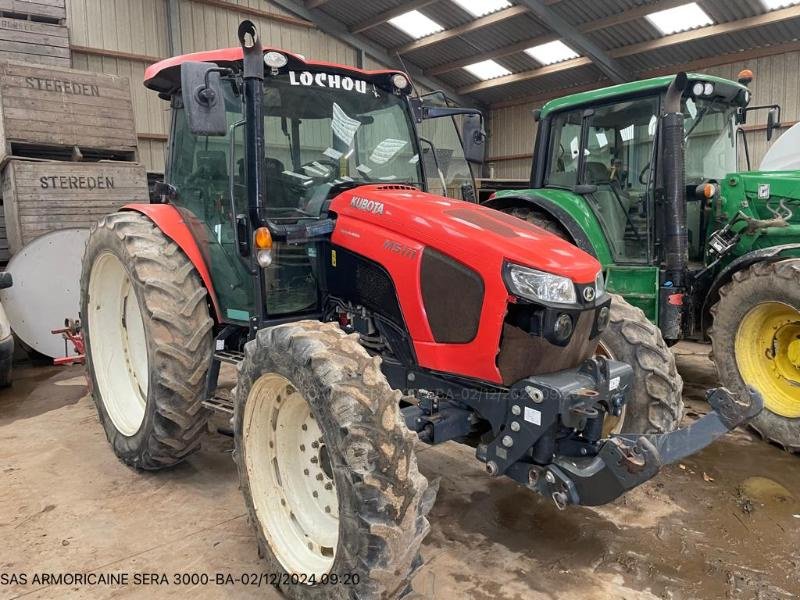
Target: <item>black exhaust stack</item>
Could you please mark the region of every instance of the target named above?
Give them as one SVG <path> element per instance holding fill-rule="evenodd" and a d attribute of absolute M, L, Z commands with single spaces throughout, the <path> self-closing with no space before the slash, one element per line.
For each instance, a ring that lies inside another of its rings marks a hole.
<path fill-rule="evenodd" d="M 684 117 L 681 107 L 682 96 L 688 82 L 687 73 L 679 72 L 669 87 L 665 96 L 665 111 L 661 119 L 661 179 L 663 188 L 664 208 L 663 230 L 664 235 L 665 269 L 660 295 L 660 327 L 665 339 L 676 340 L 682 339 L 684 315 L 687 309 L 684 305 L 688 258 L 688 239 L 685 188 L 684 140 Z"/>
<path fill-rule="evenodd" d="M 245 156 L 245 178 L 247 193 L 249 224 L 247 233 L 248 247 L 252 238 L 254 229 L 265 224 L 265 204 L 264 191 L 266 184 L 265 180 L 264 159 L 265 155 L 263 106 L 264 102 L 264 57 L 262 45 L 254 23 L 248 19 L 240 23 L 238 30 L 238 37 L 243 53 Z M 250 316 L 252 335 L 259 322 L 265 322 L 268 317 L 266 306 L 264 269 L 259 268 L 256 259 L 256 253 L 250 251 L 251 269 L 253 276 L 254 294 L 259 312 L 258 317 Z M 237 228 L 239 225 L 239 218 L 237 214 Z"/>
<path fill-rule="evenodd" d="M 264 204 L 264 174 L 263 157 L 265 156 L 264 145 L 263 93 L 264 67 L 263 48 L 254 23 L 249 20 L 243 20 L 238 29 L 238 38 L 243 51 L 243 59 L 245 138 L 245 176 L 247 187 L 249 214 L 254 227 L 261 226 Z"/>

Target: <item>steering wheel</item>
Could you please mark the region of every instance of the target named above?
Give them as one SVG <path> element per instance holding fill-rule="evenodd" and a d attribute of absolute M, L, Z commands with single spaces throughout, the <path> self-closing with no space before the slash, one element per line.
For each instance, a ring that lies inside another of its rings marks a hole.
<path fill-rule="evenodd" d="M 644 180 L 644 177 L 646 173 L 650 170 L 651 164 L 649 161 L 642 170 L 639 175 L 639 182 L 643 185 L 647 185 L 648 182 Z"/>

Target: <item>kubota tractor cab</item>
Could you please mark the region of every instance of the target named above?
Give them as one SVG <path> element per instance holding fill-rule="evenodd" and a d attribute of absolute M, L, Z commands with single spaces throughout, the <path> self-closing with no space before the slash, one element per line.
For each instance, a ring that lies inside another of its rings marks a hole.
<path fill-rule="evenodd" d="M 538 126 L 530 189 L 498 192 L 486 205 L 527 218 L 570 240 L 599 259 L 605 270 L 607 288 L 643 310 L 670 344 L 682 339 L 703 340 L 710 336 L 720 382 L 735 393 L 745 394 L 748 384 L 763 394 L 767 409 L 751 423 L 761 434 L 789 449 L 800 449 L 800 171 L 737 171 L 737 149 L 750 161 L 742 126 L 754 110 L 768 110 L 767 139 L 780 121 L 779 106 L 749 106 L 751 73 L 744 70 L 738 82 L 700 74 L 660 77 L 572 95 L 548 102 L 536 115 Z M 601 339 L 612 347 L 619 332 L 609 329 Z"/>
<path fill-rule="evenodd" d="M 595 258 L 543 230 L 479 205 L 426 193 L 417 117 L 453 114 L 414 106 L 408 77 L 396 71 L 368 71 L 309 61 L 287 52 L 262 48 L 253 24 L 245 20 L 239 30 L 241 48 L 195 54 L 162 61 L 147 70 L 145 84 L 172 103 L 173 116 L 164 204 L 130 206 L 99 221 L 87 242 L 82 279 L 82 311 L 88 370 L 99 415 L 115 453 L 129 466 L 154 470 L 178 463 L 197 448 L 212 406 L 232 414 L 236 459 L 243 493 L 272 582 L 293 598 L 382 598 L 403 595 L 417 566 L 435 490 L 417 470 L 414 447 L 418 440 L 433 444 L 453 440 L 472 445 L 490 477 L 506 475 L 559 504 L 603 504 L 654 476 L 661 466 L 700 449 L 759 410 L 759 397 L 740 405 L 722 389 L 709 392 L 715 410 L 688 429 L 661 435 L 604 435 L 606 417 L 624 411 L 628 391 L 636 385 L 629 365 L 594 355 L 598 336 L 608 324 L 610 302 Z M 239 368 L 233 404 L 215 396 L 220 365 L 228 361 Z M 481 141 L 478 126 L 464 140 Z"/>

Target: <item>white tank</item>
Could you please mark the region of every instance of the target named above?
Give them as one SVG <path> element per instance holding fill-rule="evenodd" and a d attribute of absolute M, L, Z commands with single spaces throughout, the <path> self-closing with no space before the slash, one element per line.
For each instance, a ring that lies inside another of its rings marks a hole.
<path fill-rule="evenodd" d="M 770 146 L 763 159 L 758 170 L 765 171 L 800 170 L 800 123 L 797 123 L 785 132 Z"/>
<path fill-rule="evenodd" d="M 6 269 L 13 276 L 13 286 L 0 291 L 0 299 L 10 322 L 11 328 L 20 340 L 35 350 L 49 357 L 75 356 L 72 345 L 68 343 L 66 355 L 64 341 L 61 336 L 51 334 L 51 330 L 63 327 L 65 318 L 78 319 L 79 313 L 81 262 L 90 229 L 67 229 L 48 233 L 37 238 L 25 246 L 11 258 Z"/>

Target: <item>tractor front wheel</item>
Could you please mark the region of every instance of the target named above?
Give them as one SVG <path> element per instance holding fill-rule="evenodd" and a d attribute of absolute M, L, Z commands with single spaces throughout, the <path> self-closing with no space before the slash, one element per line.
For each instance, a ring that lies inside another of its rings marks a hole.
<path fill-rule="evenodd" d="M 713 350 L 713 358 L 722 384 L 743 398 L 747 397 L 746 386 L 750 385 L 763 395 L 765 409 L 749 423 L 761 436 L 792 452 L 800 452 L 800 259 L 790 259 L 772 263 L 762 262 L 734 274 L 732 281 L 721 288 L 719 302 L 712 308 L 713 324 L 710 334 Z"/>
<path fill-rule="evenodd" d="M 302 321 L 260 330 L 255 339 L 247 343 L 235 393 L 234 436 L 239 477 L 251 524 L 255 526 L 260 552 L 283 594 L 291 598 L 396 598 L 407 592 L 411 576 L 420 564 L 419 547 L 429 528 L 426 516 L 435 498 L 435 490 L 418 471 L 414 449 L 415 437 L 407 428 L 399 412 L 400 393 L 391 389 L 380 369 L 380 358 L 369 356 L 354 335 L 347 336 L 336 324 Z"/>
<path fill-rule="evenodd" d="M 682 397 L 683 382 L 677 370 L 675 358 L 667 346 L 659 329 L 649 321 L 641 310 L 631 305 L 618 295 L 612 295 L 612 300 L 609 325 L 600 338 L 597 354 L 627 363 L 634 369 L 634 387 L 628 392 L 626 404 L 620 416 L 606 416 L 603 431 L 605 435 L 624 432 L 657 433 L 669 432 L 677 429 L 683 416 L 684 407 Z M 547 213 L 531 207 L 513 206 L 502 211 L 538 226 L 567 241 L 574 242 L 561 224 Z"/>
<path fill-rule="evenodd" d="M 675 358 L 667 346 L 659 329 L 648 320 L 642 310 L 631 305 L 618 295 L 612 294 L 609 325 L 601 335 L 598 353 L 629 364 L 634 369 L 634 386 L 628 393 L 622 415 L 618 418 L 607 416 L 604 433 L 634 432 L 643 433 L 665 433 L 677 429 L 683 416 L 684 407 L 682 397 L 683 381 L 677 370 Z"/>
<path fill-rule="evenodd" d="M 81 311 L 86 349 L 86 366 L 100 420 L 116 455 L 128 465 L 143 469 L 158 469 L 178 463 L 198 448 L 209 414 L 201 405 L 205 376 L 211 361 L 212 341 L 212 321 L 209 315 L 206 292 L 193 265 L 173 241 L 169 240 L 146 216 L 132 212 L 122 212 L 105 216 L 92 231 L 84 253 L 81 283 Z"/>

